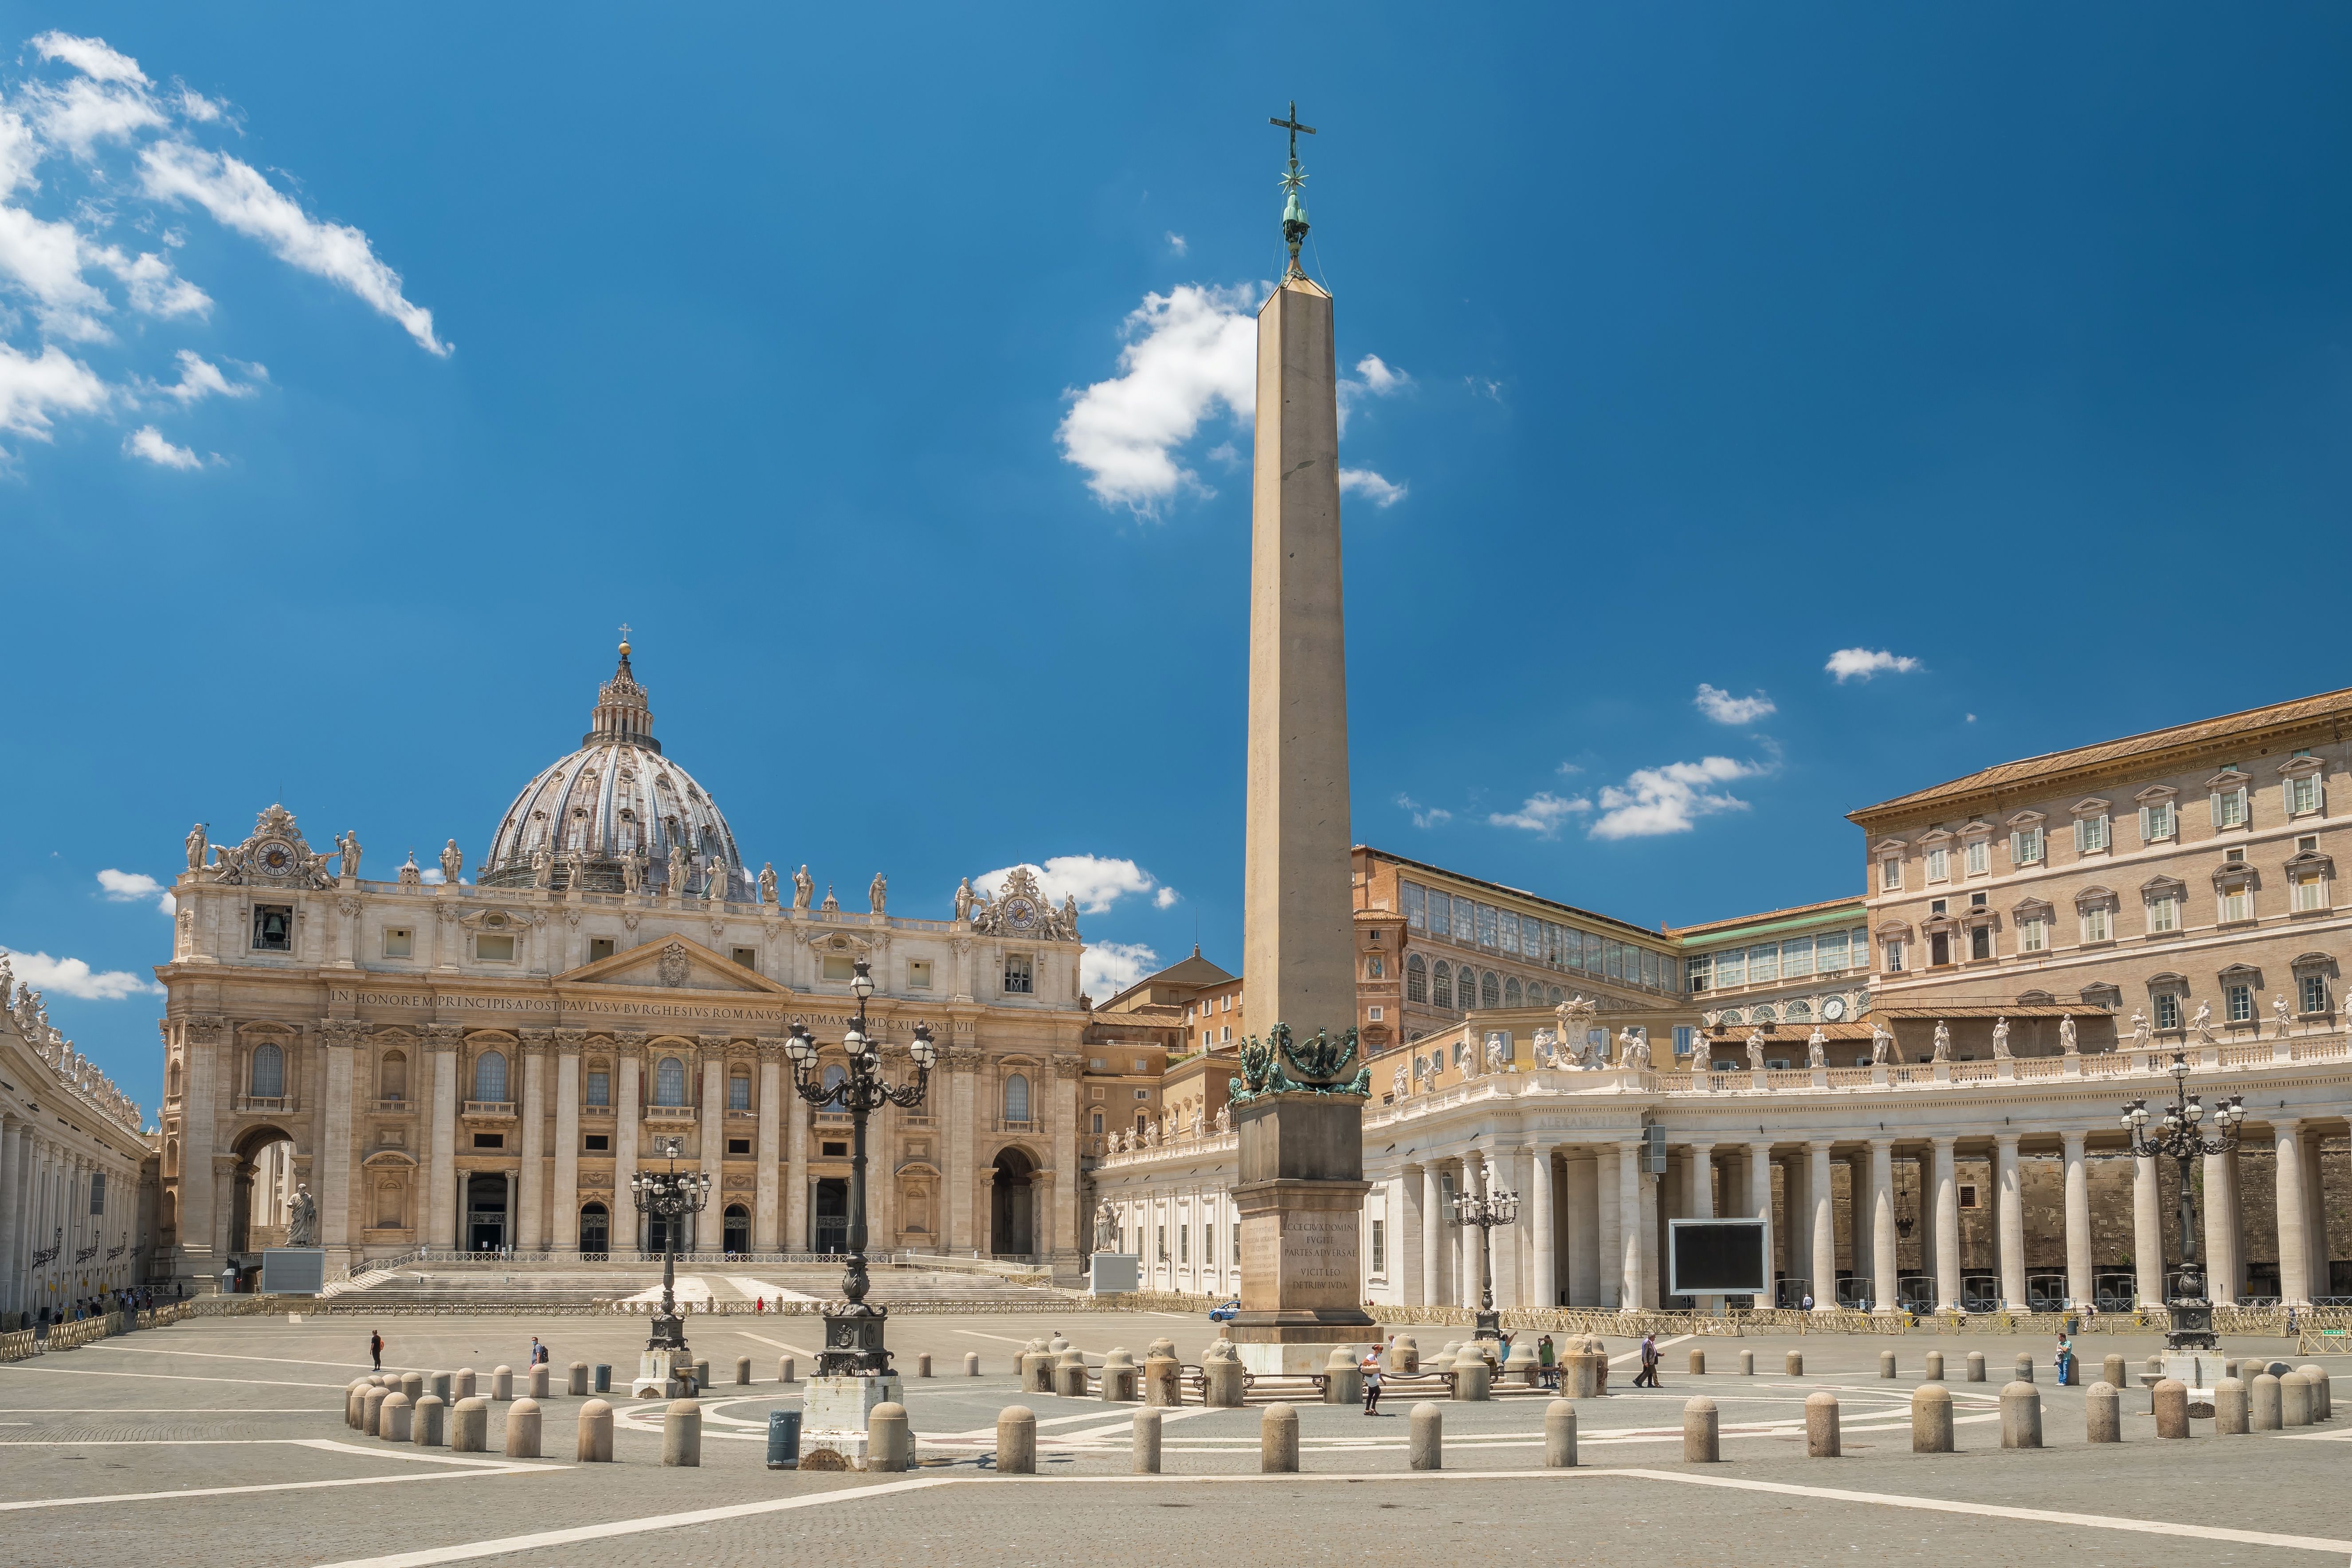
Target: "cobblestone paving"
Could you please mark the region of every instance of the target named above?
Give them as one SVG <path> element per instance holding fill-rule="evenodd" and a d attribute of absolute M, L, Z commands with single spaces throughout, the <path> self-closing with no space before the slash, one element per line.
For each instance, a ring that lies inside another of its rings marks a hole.
<path fill-rule="evenodd" d="M 523 1565 L 772 1562 L 943 1564 L 1390 1561 L 1454 1555 L 1648 1563 L 1684 1562 L 2200 1564 L 2352 1560 L 2352 1412 L 2305 1433 L 2158 1444 L 2143 1392 L 2128 1394 L 2123 1446 L 2085 1443 L 2084 1395 L 2037 1370 L 2048 1447 L 2035 1454 L 2000 1450 L 1996 1399 L 2022 1342 L 1995 1336 L 1707 1340 L 1711 1375 L 1679 1373 L 1686 1346 L 1669 1346 L 1664 1390 L 1628 1390 L 1578 1405 L 1580 1468 L 1541 1471 L 1544 1395 L 1510 1393 L 1486 1405 L 1444 1403 L 1445 1471 L 1410 1473 L 1403 1452 L 1410 1394 L 1370 1419 L 1353 1408 L 1299 1404 L 1303 1478 L 1259 1476 L 1259 1410 L 1166 1412 L 1162 1478 L 1131 1477 L 1131 1406 L 1018 1393 L 1009 1358 L 1028 1338 L 1059 1328 L 1094 1354 L 1168 1335 L 1191 1360 L 1213 1335 L 1191 1318 L 1044 1313 L 1035 1319 L 902 1315 L 892 1325 L 924 1467 L 908 1478 L 766 1470 L 766 1413 L 796 1404 L 799 1387 L 776 1384 L 776 1357 L 793 1353 L 807 1376 L 816 1324 L 804 1319 L 688 1321 L 691 1343 L 715 1368 L 700 1469 L 659 1466 L 661 1403 L 619 1399 L 614 1467 L 572 1463 L 577 1401 L 560 1393 L 544 1403 L 545 1461 L 501 1458 L 506 1405 L 493 1404 L 488 1456 L 381 1444 L 342 1425 L 343 1386 L 366 1371 L 365 1335 L 384 1331 L 386 1370 L 446 1370 L 523 1365 L 534 1331 L 551 1345 L 558 1390 L 572 1359 L 633 1371 L 645 1323 L 571 1317 L 197 1321 L 0 1368 L 0 1563 L 28 1567 L 221 1554 L 262 1567 L 480 1561 Z M 1906 1406 L 1927 1349 L 1946 1354 L 1961 1453 L 1911 1455 Z M 992 1425 L 1015 1402 L 1039 1419 L 1039 1478 L 996 1476 Z M 1681 1406 L 1696 1392 L 1719 1405 L 1726 1464 L 1682 1464 Z M 1822 1388 L 1839 1394 L 1846 1458 L 1805 1458 L 1801 1404 Z M 2077 1349 L 2092 1370 L 2112 1350 L 2137 1364 L 2152 1340 L 2084 1336 Z M 2107 1527 L 2152 1521 L 2221 1531 L 2200 1539 Z M 1968 1349 L 1985 1352 L 1992 1382 L 1959 1382 Z M 2294 1360 L 2282 1344 L 2250 1342 L 2231 1352 Z M 736 1357 L 749 1355 L 756 1383 L 731 1387 Z M 1791 1347 L 1805 1354 L 1806 1377 L 1778 1372 Z M 1885 1348 L 1895 1349 L 1903 1376 L 1875 1375 Z M 986 1376 L 961 1375 L 965 1352 L 978 1351 Z M 1737 1375 L 1741 1349 L 1768 1374 Z M 941 1376 L 911 1375 L 925 1351 Z"/>

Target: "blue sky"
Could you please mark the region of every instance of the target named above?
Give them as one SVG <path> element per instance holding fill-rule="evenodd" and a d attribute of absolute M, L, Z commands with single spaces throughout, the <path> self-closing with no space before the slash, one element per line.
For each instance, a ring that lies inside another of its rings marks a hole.
<path fill-rule="evenodd" d="M 1279 267 L 1276 112 L 1299 102 L 1316 271 L 1334 291 L 1348 379 L 1348 557 L 1357 837 L 1640 921 L 1684 923 L 1854 890 L 1862 867 L 1851 808 L 2001 759 L 2346 684 L 2337 616 L 2352 394 L 2352 14 L 2338 6 L 1195 7 L 1138 11 L 411 6 L 395 17 L 298 6 L 0 5 L 0 475 L 16 763 L 0 776 L 0 946 L 47 956 L 58 1021 L 151 1108 L 165 918 L 135 879 L 169 877 L 193 819 L 232 839 L 281 798 L 319 844 L 356 827 L 376 873 L 452 836 L 476 855 L 520 783 L 575 743 L 625 619 L 667 747 L 714 790 L 749 854 L 853 889 L 887 869 L 895 910 L 941 915 L 959 875 L 1066 858 L 1105 964 L 1239 950 L 1246 563 L 1248 306 Z"/>

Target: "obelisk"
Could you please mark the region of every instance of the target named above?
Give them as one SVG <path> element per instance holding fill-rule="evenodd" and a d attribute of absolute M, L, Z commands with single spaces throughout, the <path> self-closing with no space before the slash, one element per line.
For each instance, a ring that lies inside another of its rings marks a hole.
<path fill-rule="evenodd" d="M 1332 299 L 1300 269 L 1297 252 L 1307 227 L 1296 150 L 1296 105 L 1283 125 L 1292 135 L 1284 218 L 1289 269 L 1259 312 L 1253 499 L 1244 966 L 1251 1015 L 1276 1026 L 1244 1050 L 1244 1079 L 1235 1080 L 1243 1305 L 1229 1332 L 1251 1371 L 1268 1373 L 1321 1372 L 1333 1346 L 1367 1344 L 1379 1331 L 1360 1305 L 1361 1118 L 1368 1089 L 1356 1053 L 1345 654 Z"/>

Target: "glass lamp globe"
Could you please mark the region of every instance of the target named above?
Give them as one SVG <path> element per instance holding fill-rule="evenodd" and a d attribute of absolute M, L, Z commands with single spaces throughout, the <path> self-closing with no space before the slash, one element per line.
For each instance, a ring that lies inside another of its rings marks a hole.
<path fill-rule="evenodd" d="M 935 1066 L 937 1058 L 936 1047 L 931 1039 L 928 1024 L 915 1026 L 913 1040 L 909 1047 L 909 1053 L 918 1067 L 927 1072 Z"/>
<path fill-rule="evenodd" d="M 864 1055 L 867 1040 L 854 1026 L 845 1036 L 843 1041 L 844 1049 L 852 1057 Z"/>
<path fill-rule="evenodd" d="M 795 1065 L 803 1068 L 813 1062 L 816 1054 L 814 1041 L 803 1026 L 796 1026 L 787 1036 L 784 1047 L 787 1055 Z"/>
<path fill-rule="evenodd" d="M 862 1001 L 870 998 L 876 988 L 870 974 L 870 966 L 868 961 L 861 959 L 854 963 L 854 976 L 851 985 L 852 992 Z"/>

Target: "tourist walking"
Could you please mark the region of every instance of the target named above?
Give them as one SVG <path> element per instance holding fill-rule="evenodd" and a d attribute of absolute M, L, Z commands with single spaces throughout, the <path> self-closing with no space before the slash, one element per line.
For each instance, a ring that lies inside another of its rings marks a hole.
<path fill-rule="evenodd" d="M 549 1352 L 537 1336 L 532 1336 L 527 1364 L 534 1366 L 545 1363 L 549 1361 Z"/>
<path fill-rule="evenodd" d="M 1553 1388 L 1558 1386 L 1558 1371 L 1555 1344 L 1550 1335 L 1547 1334 L 1539 1338 L 1537 1350 L 1541 1386 Z"/>
<path fill-rule="evenodd" d="M 1368 1416 L 1376 1415 L 1381 1390 L 1382 1375 L 1380 1344 L 1375 1343 L 1368 1352 L 1361 1364 L 1363 1385 L 1363 1414 Z"/>
<path fill-rule="evenodd" d="M 2061 1386 L 2071 1386 L 2074 1383 L 2074 1358 L 2070 1337 L 2063 1329 L 2058 1336 L 2055 1360 L 2057 1381 Z"/>
<path fill-rule="evenodd" d="M 369 1346 L 374 1372 L 381 1373 L 382 1369 L 382 1355 L 383 1344 L 380 1332 L 372 1331 L 370 1337 Z"/>
<path fill-rule="evenodd" d="M 1656 1388 L 1662 1387 L 1658 1378 L 1660 1358 L 1654 1333 L 1644 1335 L 1640 1348 L 1641 1368 L 1633 1386 Z"/>

